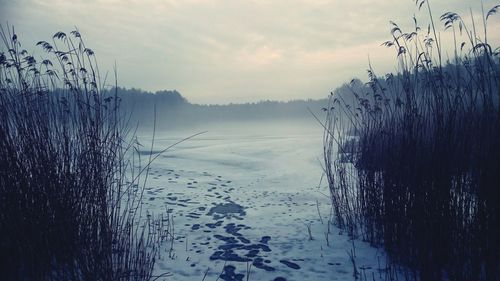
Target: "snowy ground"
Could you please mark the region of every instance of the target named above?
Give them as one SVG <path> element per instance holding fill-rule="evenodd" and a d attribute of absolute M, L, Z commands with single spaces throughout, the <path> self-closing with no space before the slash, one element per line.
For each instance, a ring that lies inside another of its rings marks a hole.
<path fill-rule="evenodd" d="M 224 124 L 173 132 L 157 133 L 155 147 L 159 150 L 188 135 L 207 130 L 207 133 L 178 145 L 159 157 L 154 163 L 149 177 L 145 200 L 146 207 L 155 213 L 168 212 L 174 217 L 174 232 L 175 240 L 173 251 L 169 253 L 170 245 L 166 245 L 161 258 L 157 263 L 156 273 L 171 272 L 172 276 L 166 280 L 202 280 L 206 274 L 205 280 L 246 280 L 250 273 L 249 280 L 353 280 L 353 265 L 349 254 L 355 245 L 355 261 L 362 278 L 379 280 L 385 259 L 382 252 L 360 241 L 351 241 L 329 222 L 330 210 L 325 183 L 318 187 L 322 172 L 320 165 L 322 149 L 322 130 L 313 120 L 306 122 L 254 124 Z M 142 134 L 139 139 L 147 146 L 149 134 Z"/>

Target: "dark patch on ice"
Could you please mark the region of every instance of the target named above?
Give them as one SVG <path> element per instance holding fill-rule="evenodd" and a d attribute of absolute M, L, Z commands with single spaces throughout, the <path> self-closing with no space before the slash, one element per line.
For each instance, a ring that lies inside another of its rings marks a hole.
<path fill-rule="evenodd" d="M 275 268 L 267 265 L 263 263 L 263 258 L 259 257 L 255 259 L 252 264 L 257 268 L 262 269 L 268 271 L 275 271 Z"/>
<path fill-rule="evenodd" d="M 225 226 L 224 227 L 224 228 L 226 232 L 235 236 L 242 236 L 238 231 L 242 229 L 245 226 L 241 224 L 237 225 L 233 224 L 235 223 L 230 223 Z"/>
<path fill-rule="evenodd" d="M 214 238 L 216 238 L 230 244 L 235 244 L 239 242 L 234 237 L 230 237 L 219 235 L 215 234 L 217 235 L 214 235 Z"/>
<path fill-rule="evenodd" d="M 212 216 L 214 216 L 214 219 L 227 218 L 229 218 L 233 217 L 238 219 L 242 219 L 236 215 L 242 216 L 245 216 L 246 214 L 244 210 L 244 207 L 233 202 L 226 202 L 228 203 L 224 203 L 218 204 L 211 208 L 207 214 L 207 215 Z"/>
<path fill-rule="evenodd" d="M 259 254 L 262 252 L 272 252 L 268 245 L 261 243 L 254 243 L 253 245 L 250 239 L 245 238 L 243 234 L 238 232 L 242 229 L 247 229 L 251 228 L 243 224 L 229 223 L 223 227 L 229 236 L 225 236 L 216 234 L 213 237 L 225 243 L 218 246 L 216 251 L 210 256 L 210 260 L 219 260 L 239 262 L 252 262 L 255 267 L 268 271 L 274 271 L 274 268 L 265 264 L 271 262 L 268 260 L 264 260 Z M 266 242 L 271 238 L 269 237 Z"/>
<path fill-rule="evenodd" d="M 249 245 L 245 246 L 245 249 L 249 250 L 254 249 L 260 249 L 265 252 L 271 252 L 271 250 L 267 245 L 261 244 L 251 244 L 253 245 Z"/>
<path fill-rule="evenodd" d="M 252 242 L 244 237 L 241 236 L 236 238 L 239 239 L 241 242 L 247 244 Z"/>
<path fill-rule="evenodd" d="M 244 274 L 239 273 L 235 273 L 235 269 L 237 269 L 232 265 L 228 265 L 224 267 L 223 271 L 220 275 L 219 277 L 223 280 L 226 281 L 243 281 L 244 275 Z"/>
<path fill-rule="evenodd" d="M 259 254 L 259 250 L 255 249 L 251 250 L 244 256 L 246 256 L 251 258 L 255 257 Z"/>
<path fill-rule="evenodd" d="M 272 281 L 287 281 L 287 279 L 283 277 L 277 277 Z"/>
<path fill-rule="evenodd" d="M 271 238 L 270 236 L 263 236 L 259 242 L 267 245 L 268 241 L 272 239 Z"/>
<path fill-rule="evenodd" d="M 280 260 L 280 264 L 281 263 L 289 267 L 289 268 L 296 269 L 296 270 L 301 268 L 300 267 L 298 264 L 291 262 L 287 260 Z"/>
<path fill-rule="evenodd" d="M 189 214 L 185 216 L 187 217 L 195 219 L 201 218 L 199 217 L 202 215 L 194 212 L 189 212 L 191 213 L 187 213 Z"/>
<path fill-rule="evenodd" d="M 215 223 L 207 223 L 206 226 L 212 229 L 217 228 L 215 227 L 220 227 L 222 225 L 223 221 L 221 220 L 220 220 Z"/>
<path fill-rule="evenodd" d="M 231 250 L 227 250 L 225 251 L 217 251 L 213 253 L 210 257 L 210 260 L 222 260 L 226 261 L 243 262 L 248 262 L 252 260 L 248 258 L 244 258 L 239 256 Z"/>

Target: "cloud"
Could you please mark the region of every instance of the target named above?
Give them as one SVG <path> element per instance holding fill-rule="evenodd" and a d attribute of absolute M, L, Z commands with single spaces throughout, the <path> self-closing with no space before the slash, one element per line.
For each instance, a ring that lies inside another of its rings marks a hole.
<path fill-rule="evenodd" d="M 15 1 L 0 0 L 2 8 L 0 15 L 1 19 L 15 25 L 25 47 L 33 46 L 36 41 L 47 39 L 58 30 L 69 31 L 77 26 L 90 46 L 95 50 L 102 65 L 101 69 L 111 69 L 116 60 L 119 68 L 119 84 L 129 87 L 139 87 L 147 90 L 178 89 L 193 102 L 233 102 L 265 99 L 316 98 L 325 96 L 337 86 L 353 77 L 364 77 L 369 55 L 373 66 L 382 73 L 393 69 L 397 63 L 392 52 L 379 45 L 390 38 L 388 20 L 396 21 L 405 31 L 413 28 L 413 14 L 417 16 L 422 27 L 426 27 L 428 23 L 427 11 L 418 11 L 413 1 L 389 0 L 382 1 L 360 0 L 356 1 L 340 0 L 235 0 L 231 1 L 209 0 L 24 0 Z M 431 1 L 435 18 L 451 9 L 459 8 L 461 13 L 468 14 L 468 7 L 472 7 L 479 19 L 480 4 L 474 0 L 449 0 L 445 1 Z M 499 35 L 492 31 L 499 26 L 499 15 L 491 19 L 490 40 L 499 43 Z M 486 9 L 496 3 L 492 0 L 484 0 Z"/>

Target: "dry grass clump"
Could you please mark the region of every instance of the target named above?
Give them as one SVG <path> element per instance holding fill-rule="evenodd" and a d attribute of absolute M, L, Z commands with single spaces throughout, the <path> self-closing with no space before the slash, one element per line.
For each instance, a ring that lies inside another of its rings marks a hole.
<path fill-rule="evenodd" d="M 131 152 L 133 145 L 126 141 L 128 131 L 118 111 L 120 100 L 116 93 L 104 95 L 104 83 L 101 79 L 94 52 L 86 47 L 79 32 L 74 30 L 68 35 L 62 32 L 56 33 L 50 43 L 44 41 L 37 43 L 45 53 L 45 58 L 36 58 L 23 49 L 14 28 L 1 28 L 0 72 L 0 270 L 3 280 L 151 280 L 159 244 L 166 234 L 165 224 L 167 220 L 147 218 L 141 215 L 141 175 L 143 170 L 132 165 Z"/>
<path fill-rule="evenodd" d="M 423 31 L 416 22 L 412 32 L 403 32 L 396 23 L 392 23 L 392 39 L 383 44 L 396 50 L 399 72 L 381 78 L 376 76 L 370 66 L 368 83 L 363 87 L 352 87 L 356 104 L 345 104 L 345 96 L 332 94 L 326 113 L 324 140 L 325 170 L 329 183 L 337 224 L 354 236 L 359 236 L 375 244 L 383 244 L 392 260 L 408 266 L 412 271 L 408 279 L 420 280 L 500 280 L 500 51 L 488 43 L 488 23 L 500 6 L 496 6 L 482 15 L 482 25 L 468 24 L 456 13 L 446 12 L 440 18 L 447 30 L 453 32 L 454 46 L 452 59 L 444 60 L 444 49 L 433 21 Z M 427 9 L 432 20 L 431 8 L 427 1 L 416 1 L 419 6 Z"/>

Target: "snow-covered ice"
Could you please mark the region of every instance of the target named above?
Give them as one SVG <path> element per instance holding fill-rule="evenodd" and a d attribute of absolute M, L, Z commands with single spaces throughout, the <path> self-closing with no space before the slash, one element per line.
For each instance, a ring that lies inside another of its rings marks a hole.
<path fill-rule="evenodd" d="M 156 214 L 168 212 L 173 216 L 174 238 L 173 251 L 168 254 L 170 244 L 164 246 L 162 255 L 155 268 L 156 273 L 172 272 L 168 280 L 202 280 L 207 273 L 206 280 L 246 280 L 249 272 L 249 280 L 353 280 L 353 265 L 349 254 L 355 244 L 356 266 L 360 274 L 378 280 L 385 260 L 383 252 L 360 241 L 352 241 L 343 233 L 328 222 L 331 215 L 326 183 L 319 184 L 322 172 L 320 164 L 322 157 L 322 131 L 319 125 L 311 121 L 261 123 L 215 124 L 178 131 L 156 132 L 154 150 L 159 150 L 191 134 L 203 131 L 208 132 L 177 145 L 162 155 L 153 163 L 147 185 L 144 204 L 146 208 Z M 151 133 L 141 133 L 139 137 L 146 149 Z"/>

